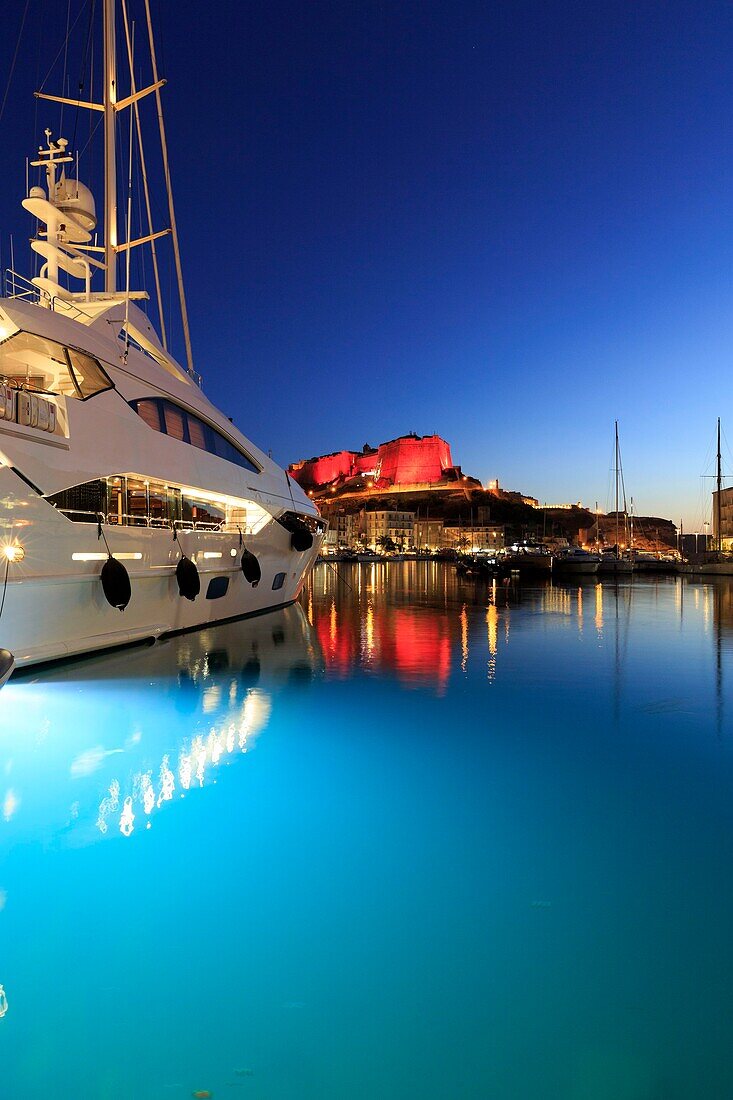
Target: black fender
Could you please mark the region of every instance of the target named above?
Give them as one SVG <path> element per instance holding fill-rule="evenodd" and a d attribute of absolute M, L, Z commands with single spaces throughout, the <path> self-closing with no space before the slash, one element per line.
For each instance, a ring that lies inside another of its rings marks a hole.
<path fill-rule="evenodd" d="M 110 605 L 123 612 L 131 600 L 131 585 L 128 571 L 122 563 L 114 558 L 110 554 L 103 566 L 101 572 L 101 580 L 105 597 Z"/>
<path fill-rule="evenodd" d="M 176 572 L 176 577 L 180 596 L 193 602 L 199 594 L 201 587 L 201 583 L 198 569 L 194 562 L 186 556 L 184 554 L 177 563 Z"/>

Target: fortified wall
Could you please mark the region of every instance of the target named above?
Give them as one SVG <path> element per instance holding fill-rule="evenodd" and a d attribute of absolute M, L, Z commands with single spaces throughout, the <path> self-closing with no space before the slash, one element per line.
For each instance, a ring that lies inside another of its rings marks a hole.
<path fill-rule="evenodd" d="M 399 485 L 431 484 L 456 477 L 449 444 L 437 435 L 420 436 L 409 434 L 381 444 L 375 449 L 366 445 L 361 452 L 345 450 L 295 463 L 287 471 L 306 491 L 322 489 L 336 484 L 342 485 L 354 478 L 368 479 L 377 490 Z"/>

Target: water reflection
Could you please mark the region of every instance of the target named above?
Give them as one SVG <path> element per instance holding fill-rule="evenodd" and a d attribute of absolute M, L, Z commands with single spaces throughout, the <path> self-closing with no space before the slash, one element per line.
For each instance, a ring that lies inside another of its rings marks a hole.
<path fill-rule="evenodd" d="M 611 662 L 603 667 L 612 687 L 612 713 L 618 719 L 633 602 L 647 615 L 666 613 L 671 600 L 682 618 L 686 610 L 706 633 L 714 629 L 717 649 L 717 695 L 722 695 L 722 647 L 726 635 L 733 637 L 733 584 L 725 577 L 701 583 L 699 578 L 671 577 L 609 579 L 585 578 L 519 585 L 514 581 L 478 582 L 459 577 L 451 565 L 425 562 L 330 566 L 320 566 L 313 574 L 303 601 L 320 642 L 327 675 L 344 680 L 358 672 L 394 678 L 409 687 L 427 687 L 442 696 L 447 691 L 451 674 L 468 676 L 475 661 L 479 663 L 489 684 L 501 678 L 503 654 L 510 646 L 512 613 L 520 613 L 515 626 L 524 631 L 537 614 L 551 620 L 558 618 L 574 631 L 580 644 L 590 640 Z M 685 605 L 685 591 L 693 593 Z"/>
<path fill-rule="evenodd" d="M 508 642 L 509 606 L 521 600 L 521 588 L 507 581 L 484 584 L 458 577 L 452 566 L 429 562 L 407 562 L 356 566 L 341 565 L 338 570 L 321 565 L 313 574 L 305 598 L 309 619 L 318 634 L 328 674 L 346 680 L 357 669 L 376 674 L 390 673 L 407 686 L 428 686 L 443 695 L 454 665 L 466 674 L 472 645 L 477 645 L 470 628 L 472 608 L 483 608 L 488 629 L 480 648 L 488 663 L 490 680 L 495 676 L 500 624 Z"/>
<path fill-rule="evenodd" d="M 221 626 L 138 648 L 29 673 L 4 687 L 0 720 L 0 774 L 7 784 L 1 797 L 4 822 L 15 831 L 8 840 L 38 829 L 73 832 L 74 842 L 110 834 L 129 836 L 148 827 L 165 805 L 214 779 L 219 768 L 250 749 L 270 718 L 274 697 L 304 685 L 322 668 L 320 649 L 302 608 L 299 604 L 270 615 Z"/>
<path fill-rule="evenodd" d="M 588 1098 L 733 1096 L 727 1017 L 733 901 L 729 881 L 733 770 L 727 729 L 715 716 L 729 710 L 733 582 L 651 579 L 514 586 L 460 581 L 449 566 L 396 564 L 317 571 L 299 609 L 13 681 L 0 695 L 0 973 L 11 1007 L 0 1026 L 3 1097 L 79 1095 L 79 1050 L 85 1051 L 84 1096 L 144 1100 L 208 1091 L 219 1098 L 238 1085 L 261 1097 L 369 1100 L 375 1096 Z M 686 1035 L 670 1055 L 669 1035 Z"/>

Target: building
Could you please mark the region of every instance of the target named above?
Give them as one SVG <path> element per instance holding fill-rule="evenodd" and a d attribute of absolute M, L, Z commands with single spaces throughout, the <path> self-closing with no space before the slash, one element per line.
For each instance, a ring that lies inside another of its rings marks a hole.
<path fill-rule="evenodd" d="M 464 477 L 460 468 L 454 466 L 449 444 L 438 435 L 420 436 L 412 433 L 380 444 L 377 449 L 365 444 L 361 452 L 344 450 L 294 463 L 288 469 L 289 474 L 311 495 L 337 491 L 364 492 L 411 486 L 428 487 L 446 483 L 450 484 L 460 481 L 470 481 L 472 485 L 480 486 L 476 479 Z"/>
<path fill-rule="evenodd" d="M 343 514 L 331 514 L 328 519 L 329 525 L 324 541 L 324 548 L 329 549 L 348 548 L 355 544 L 358 533 L 358 516 Z"/>
<path fill-rule="evenodd" d="M 504 527 L 499 525 L 464 525 L 459 522 L 448 521 L 443 528 L 442 547 L 451 548 L 468 553 L 474 553 L 478 551 L 502 549 L 505 545 L 504 532 Z"/>
<path fill-rule="evenodd" d="M 713 539 L 709 532 L 709 524 L 706 524 L 706 531 L 700 532 L 686 533 L 682 535 L 680 548 L 684 558 L 689 558 L 699 554 L 703 554 L 714 547 Z"/>
<path fill-rule="evenodd" d="M 428 549 L 432 550 L 440 548 L 443 544 L 443 518 L 421 518 L 417 517 L 413 525 L 413 544 L 418 549 Z"/>
<path fill-rule="evenodd" d="M 408 511 L 379 510 L 365 512 L 363 516 L 364 524 L 364 536 L 369 547 L 376 549 L 383 545 L 383 540 L 388 538 L 400 549 L 407 549 L 413 546 L 413 527 L 416 513 Z"/>

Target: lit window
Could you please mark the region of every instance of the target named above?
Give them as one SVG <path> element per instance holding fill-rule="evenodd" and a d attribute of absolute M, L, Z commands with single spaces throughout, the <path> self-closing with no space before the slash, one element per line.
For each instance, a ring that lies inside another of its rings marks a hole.
<path fill-rule="evenodd" d="M 19 332 L 0 343 L 0 377 L 17 387 L 26 390 L 84 400 L 113 387 L 112 383 L 97 360 L 86 354 L 53 341 L 29 333 Z"/>

